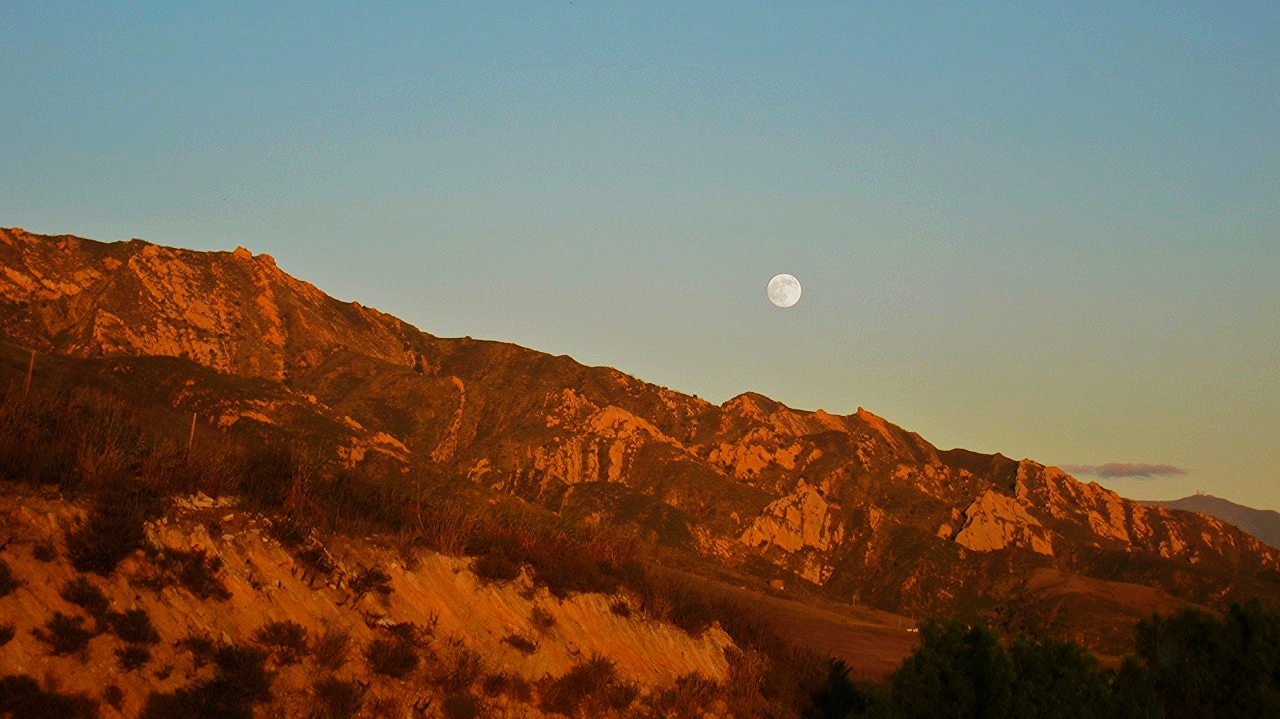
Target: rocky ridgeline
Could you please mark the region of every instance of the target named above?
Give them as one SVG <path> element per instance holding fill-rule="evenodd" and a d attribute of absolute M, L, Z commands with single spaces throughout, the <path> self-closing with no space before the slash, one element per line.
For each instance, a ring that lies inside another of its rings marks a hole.
<path fill-rule="evenodd" d="M 139 241 L 107 244 L 67 236 L 47 237 L 0 229 L 0 330 L 22 345 L 75 358 L 162 355 L 184 358 L 226 377 L 268 382 L 219 388 L 211 375 L 167 392 L 168 402 L 224 429 L 247 420 L 288 432 L 324 434 L 352 467 L 375 458 L 458 477 L 562 511 L 641 525 L 661 542 L 714 558 L 738 570 L 760 573 L 761 559 L 781 578 L 798 578 L 838 599 L 870 602 L 894 611 L 943 612 L 966 606 L 1018 608 L 1020 588 L 1045 567 L 1104 580 L 1148 585 L 1195 603 L 1219 604 L 1249 593 L 1280 597 L 1280 556 L 1250 536 L 1202 515 L 1145 507 L 1040 463 L 958 450 L 940 451 L 922 438 L 862 409 L 849 416 L 796 410 L 751 392 L 718 406 L 637 380 L 610 368 L 594 368 L 505 343 L 433 337 L 376 310 L 338 301 L 282 272 L 270 258 L 245 251 L 207 253 L 165 248 Z"/>

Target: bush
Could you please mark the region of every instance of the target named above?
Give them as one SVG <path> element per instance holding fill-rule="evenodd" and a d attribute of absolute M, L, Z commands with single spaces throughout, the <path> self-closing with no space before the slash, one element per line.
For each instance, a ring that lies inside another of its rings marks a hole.
<path fill-rule="evenodd" d="M 56 560 L 58 555 L 55 545 L 50 541 L 44 541 L 34 546 L 32 550 L 32 554 L 35 559 L 41 562 L 47 563 Z"/>
<path fill-rule="evenodd" d="M 483 579 L 494 581 L 511 581 L 519 577 L 522 564 L 509 558 L 506 554 L 499 552 L 491 552 L 480 556 L 474 562 L 474 573 Z"/>
<path fill-rule="evenodd" d="M 316 680 L 312 688 L 312 716 L 316 719 L 349 719 L 355 716 L 360 709 L 363 690 L 355 681 L 343 681 L 331 676 Z"/>
<path fill-rule="evenodd" d="M 11 568 L 3 558 L 0 558 L 0 597 L 6 596 L 21 586 L 23 582 L 15 577 L 12 573 Z"/>
<path fill-rule="evenodd" d="M 146 611 L 140 608 L 136 608 L 123 613 L 117 612 L 106 612 L 105 620 L 112 633 L 127 643 L 143 645 L 149 645 L 159 642 L 159 636 L 152 624 Z"/>
<path fill-rule="evenodd" d="M 103 691 L 102 698 L 109 706 L 118 711 L 123 707 L 124 695 L 123 690 L 116 684 L 110 684 Z"/>
<path fill-rule="evenodd" d="M 60 592 L 60 596 L 65 600 L 84 609 L 94 618 L 103 619 L 107 613 L 110 605 L 109 601 L 100 588 L 85 577 L 81 575 L 66 583 Z"/>
<path fill-rule="evenodd" d="M 15 626 L 11 623 L 0 625 L 0 647 L 1 647 L 8 643 L 15 635 Z"/>
<path fill-rule="evenodd" d="M 222 559 L 215 555 L 210 555 L 203 549 L 188 551 L 169 549 L 155 558 L 159 571 L 157 575 L 148 578 L 145 584 L 153 589 L 160 590 L 175 583 L 183 587 L 201 599 L 212 599 L 223 601 L 230 599 L 232 595 L 218 574 L 224 565 Z"/>
<path fill-rule="evenodd" d="M 468 690 L 483 673 L 484 667 L 481 657 L 474 651 L 457 643 L 453 643 L 439 680 L 440 686 L 450 693 L 456 693 Z"/>
<path fill-rule="evenodd" d="M 144 719 L 165 719 L 176 717 L 251 719 L 254 704 L 270 701 L 272 677 L 264 668 L 266 653 L 258 649 L 224 645 L 215 650 L 213 658 L 217 668 L 214 677 L 191 686 L 165 693 L 154 693 L 150 695 L 141 715 Z"/>
<path fill-rule="evenodd" d="M 372 671 L 398 679 L 403 678 L 416 668 L 420 660 L 417 649 L 412 643 L 401 638 L 397 637 L 393 639 L 375 638 L 364 653 Z"/>
<path fill-rule="evenodd" d="M 533 626 L 540 632 L 544 632 L 555 626 L 556 620 L 554 616 L 546 609 L 539 605 L 535 605 L 532 609 L 530 619 Z"/>
<path fill-rule="evenodd" d="M 481 715 L 482 708 L 478 699 L 469 693 L 454 693 L 445 697 L 441 708 L 445 719 L 474 719 Z"/>
<path fill-rule="evenodd" d="M 520 675 L 501 673 L 486 675 L 480 684 L 485 696 L 493 697 L 504 694 L 518 702 L 527 703 L 531 700 L 532 693 L 530 683 Z"/>
<path fill-rule="evenodd" d="M 391 594 L 390 577 L 386 572 L 378 568 L 361 568 L 350 583 L 350 589 L 355 595 L 354 601 L 358 602 L 362 597 L 372 591 L 384 596 Z"/>
<path fill-rule="evenodd" d="M 335 671 L 343 666 L 347 662 L 351 635 L 347 630 L 334 626 L 327 626 L 316 639 L 313 653 L 316 663 L 323 668 Z"/>
<path fill-rule="evenodd" d="M 159 500 L 150 488 L 134 479 L 122 479 L 107 484 L 100 489 L 91 507 L 86 525 L 71 533 L 67 539 L 68 553 L 74 567 L 79 571 L 109 576 L 121 560 L 145 544 L 144 523 L 158 514 Z"/>
<path fill-rule="evenodd" d="M 151 660 L 151 652 L 146 646 L 130 645 L 123 648 L 119 648 L 114 651 L 121 668 L 126 671 L 135 671 L 144 667 Z"/>
<path fill-rule="evenodd" d="M 80 616 L 70 616 L 56 611 L 54 615 L 43 627 L 31 631 L 41 641 L 49 645 L 54 655 L 64 655 L 80 652 L 96 634 L 82 626 L 84 618 Z"/>
<path fill-rule="evenodd" d="M 33 678 L 25 675 L 7 675 L 0 678 L 0 716 L 9 717 L 38 717 L 46 719 L 94 719 L 98 716 L 97 703 L 88 697 L 81 695 L 65 695 L 43 690 Z"/>
<path fill-rule="evenodd" d="M 302 625 L 292 621 L 275 621 L 262 626 L 254 632 L 253 637 L 254 641 L 267 647 L 274 654 L 276 663 L 283 666 L 296 663 L 308 653 L 307 638 L 307 630 Z"/>
<path fill-rule="evenodd" d="M 607 708 L 619 711 L 626 708 L 635 698 L 637 691 L 633 686 L 619 682 L 614 664 L 606 658 L 597 656 L 577 665 L 560 677 L 543 680 L 541 709 L 571 716 L 581 710 L 588 715 L 602 715 Z"/>
<path fill-rule="evenodd" d="M 501 640 L 523 654 L 530 655 L 536 652 L 539 647 L 535 642 L 523 636 L 516 634 L 509 634 Z"/>

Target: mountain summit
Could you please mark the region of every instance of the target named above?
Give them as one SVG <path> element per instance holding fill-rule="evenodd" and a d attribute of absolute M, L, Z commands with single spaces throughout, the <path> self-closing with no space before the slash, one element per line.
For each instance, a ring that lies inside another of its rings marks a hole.
<path fill-rule="evenodd" d="M 339 301 L 280 270 L 269 256 L 247 252 L 197 252 L 134 241 L 113 243 L 0 229 L 0 331 L 12 344 L 68 358 L 197 418 L 207 430 L 285 438 L 325 446 L 355 470 L 377 463 L 511 495 L 564 515 L 633 528 L 701 572 L 752 578 L 794 591 L 911 614 L 966 612 L 980 614 L 1007 626 L 1047 630 L 1110 652 L 1126 641 L 1133 618 L 1194 603 L 1214 607 L 1249 595 L 1280 599 L 1280 553 L 1231 525 L 1202 515 L 1139 504 L 1030 460 L 936 448 L 919 436 L 864 410 L 844 416 L 793 409 L 759 394 L 743 394 L 718 406 L 620 373 L 501 342 L 437 338 L 379 310 Z M 153 357 L 179 359 L 124 368 L 103 361 Z"/>

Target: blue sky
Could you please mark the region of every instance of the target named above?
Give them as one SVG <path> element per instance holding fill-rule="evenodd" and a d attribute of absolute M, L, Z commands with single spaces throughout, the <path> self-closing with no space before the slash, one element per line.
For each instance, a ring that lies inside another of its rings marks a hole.
<path fill-rule="evenodd" d="M 863 406 L 945 448 L 958 446 L 1061 465 L 1152 464 L 1184 472 L 1100 480 L 1130 497 L 1167 499 L 1200 489 L 1253 506 L 1280 508 L 1280 15 L 1276 3 L 1072 3 L 605 4 L 575 3 L 410 3 L 361 8 L 313 4 L 5 3 L 0 44 L 0 225 L 111 240 L 134 238 L 198 249 L 251 248 L 333 295 L 388 310 L 433 334 L 501 339 L 603 365 L 718 402 L 752 389 L 797 407 L 845 413 Z M 777 272 L 791 272 L 805 285 L 801 304 L 785 312 L 767 304 L 764 284 Z"/>

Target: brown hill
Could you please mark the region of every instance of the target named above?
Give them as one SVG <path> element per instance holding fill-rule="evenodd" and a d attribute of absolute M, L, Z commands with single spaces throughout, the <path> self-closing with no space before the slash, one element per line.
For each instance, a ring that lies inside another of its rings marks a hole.
<path fill-rule="evenodd" d="M 1201 492 L 1180 499 L 1143 501 L 1143 505 L 1196 512 L 1216 518 L 1238 527 L 1274 548 L 1280 547 L 1280 512 L 1252 508 Z"/>
<path fill-rule="evenodd" d="M 1143 506 L 1039 463 L 958 450 L 940 451 L 922 438 L 864 410 L 845 416 L 792 409 L 761 395 L 744 394 L 719 406 L 598 367 L 504 343 L 434 337 L 377 310 L 336 300 L 281 271 L 269 257 L 245 252 L 199 252 L 161 247 L 137 240 L 108 244 L 67 236 L 51 237 L 0 229 L 0 331 L 18 345 L 96 365 L 85 371 L 197 417 L 204 430 L 296 438 L 328 447 L 353 467 L 375 464 L 515 496 L 565 516 L 640 529 L 689 569 L 741 583 L 782 586 L 785 592 L 916 615 L 956 612 L 986 616 L 1011 628 L 1045 629 L 1112 653 L 1124 647 L 1133 618 L 1190 603 L 1215 607 L 1245 596 L 1280 597 L 1280 554 L 1232 526 L 1201 515 Z"/>

